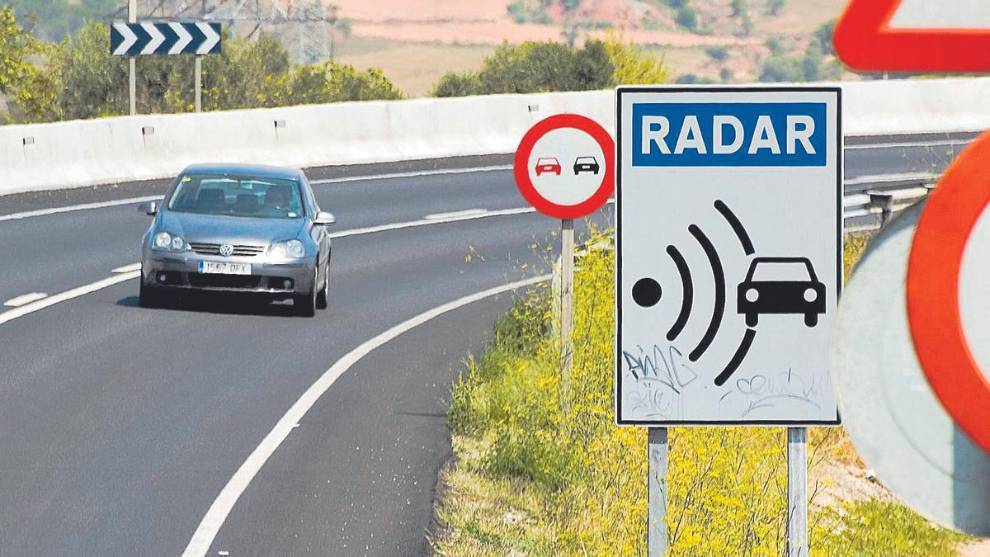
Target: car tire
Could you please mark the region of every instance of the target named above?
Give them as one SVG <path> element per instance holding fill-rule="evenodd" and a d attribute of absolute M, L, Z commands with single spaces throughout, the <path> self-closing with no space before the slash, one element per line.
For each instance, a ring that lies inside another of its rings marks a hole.
<path fill-rule="evenodd" d="M 330 267 L 328 262 L 325 266 L 325 275 L 323 287 L 317 295 L 315 305 L 317 309 L 323 310 L 327 309 L 328 305 L 329 275 Z"/>
<path fill-rule="evenodd" d="M 293 304 L 296 314 L 303 317 L 311 317 L 315 316 L 318 294 L 316 288 L 316 270 L 314 270 L 314 282 L 310 292 L 306 294 L 298 295 L 293 296 Z"/>
<path fill-rule="evenodd" d="M 818 323 L 818 313 L 809 313 L 804 315 L 804 319 L 805 325 L 809 327 L 815 327 Z"/>
<path fill-rule="evenodd" d="M 747 313 L 745 316 L 745 322 L 746 326 L 751 327 L 756 327 L 758 323 L 758 314 L 754 313 Z"/>

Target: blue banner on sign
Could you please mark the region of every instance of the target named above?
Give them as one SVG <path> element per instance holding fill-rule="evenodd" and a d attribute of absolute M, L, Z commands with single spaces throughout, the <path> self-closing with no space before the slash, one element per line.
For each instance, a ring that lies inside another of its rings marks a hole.
<path fill-rule="evenodd" d="M 747 167 L 826 166 L 827 148 L 826 103 L 797 102 L 793 103 L 640 103 L 632 105 L 632 166 L 683 167 L 721 167 L 734 166 Z"/>

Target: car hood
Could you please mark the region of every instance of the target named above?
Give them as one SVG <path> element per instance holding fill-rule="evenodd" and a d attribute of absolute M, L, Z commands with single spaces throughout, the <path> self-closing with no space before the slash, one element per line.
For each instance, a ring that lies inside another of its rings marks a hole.
<path fill-rule="evenodd" d="M 267 245 L 273 242 L 297 238 L 305 224 L 305 219 L 300 218 L 294 219 L 260 218 L 226 216 L 166 211 L 161 213 L 160 229 L 180 235 L 188 242 L 225 243 L 251 245 Z"/>

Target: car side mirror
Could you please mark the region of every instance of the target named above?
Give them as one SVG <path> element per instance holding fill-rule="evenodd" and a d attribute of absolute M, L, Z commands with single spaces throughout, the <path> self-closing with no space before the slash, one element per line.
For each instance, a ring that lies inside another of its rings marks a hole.
<path fill-rule="evenodd" d="M 159 204 L 155 201 L 148 201 L 138 205 L 138 212 L 151 216 L 157 215 L 159 208 Z"/>
<path fill-rule="evenodd" d="M 336 220 L 334 215 L 331 213 L 323 211 L 320 211 L 316 216 L 314 220 L 314 224 L 319 225 L 330 225 L 335 224 Z"/>

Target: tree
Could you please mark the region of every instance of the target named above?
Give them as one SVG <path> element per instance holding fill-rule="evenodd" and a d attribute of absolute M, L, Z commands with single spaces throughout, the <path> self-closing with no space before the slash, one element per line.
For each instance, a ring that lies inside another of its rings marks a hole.
<path fill-rule="evenodd" d="M 720 63 L 725 61 L 728 57 L 728 49 L 724 46 L 714 46 L 706 48 L 705 53 L 715 61 Z"/>
<path fill-rule="evenodd" d="M 832 20 L 822 25 L 814 32 L 814 40 L 817 40 L 824 55 L 834 55 L 834 46 L 833 42 L 834 30 L 836 24 L 836 20 Z"/>
<path fill-rule="evenodd" d="M 741 17 L 748 14 L 747 0 L 732 0 L 731 4 L 732 14 L 733 17 Z"/>
<path fill-rule="evenodd" d="M 457 97 L 481 94 L 478 75 L 474 73 L 467 73 L 447 72 L 442 76 L 433 89 L 432 95 L 436 97 Z"/>
<path fill-rule="evenodd" d="M 633 44 L 624 42 L 614 35 L 610 35 L 605 42 L 605 46 L 614 69 L 612 79 L 612 84 L 656 84 L 665 83 L 671 81 L 671 76 L 662 57 L 650 55 L 641 48 Z"/>
<path fill-rule="evenodd" d="M 31 72 L 31 65 L 27 58 L 32 54 L 38 52 L 40 46 L 17 22 L 13 9 L 8 6 L 0 7 L 0 92 L 8 93 Z"/>
<path fill-rule="evenodd" d="M 685 5 L 677 11 L 675 21 L 684 28 L 690 31 L 695 31 L 698 26 L 698 21 L 697 14 L 691 6 Z"/>
<path fill-rule="evenodd" d="M 779 15 L 785 6 L 786 0 L 767 0 L 766 7 L 766 12 L 768 15 L 775 16 Z"/>

